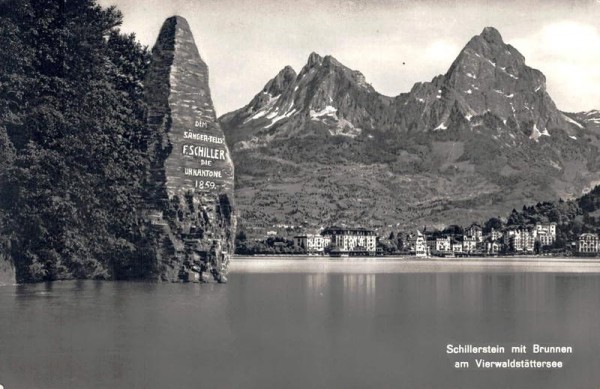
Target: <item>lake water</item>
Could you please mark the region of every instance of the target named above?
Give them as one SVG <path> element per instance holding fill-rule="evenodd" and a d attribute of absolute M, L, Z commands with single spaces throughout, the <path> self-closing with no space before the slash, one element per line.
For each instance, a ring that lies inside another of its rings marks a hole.
<path fill-rule="evenodd" d="M 600 264 L 596 262 L 562 263 L 521 262 L 361 260 L 268 260 L 234 261 L 229 285 L 167 284 L 81 281 L 0 287 L 0 384 L 7 388 L 490 388 L 600 388 Z M 476 369 L 475 359 L 494 361 L 513 359 L 561 360 L 564 365 L 561 369 Z M 464 354 L 460 356 L 446 354 L 446 344 L 502 345 L 509 349 L 503 354 Z M 572 354 L 512 354 L 509 347 L 522 344 L 529 348 L 534 344 L 572 347 Z M 455 369 L 454 361 L 470 361 L 469 369 Z"/>

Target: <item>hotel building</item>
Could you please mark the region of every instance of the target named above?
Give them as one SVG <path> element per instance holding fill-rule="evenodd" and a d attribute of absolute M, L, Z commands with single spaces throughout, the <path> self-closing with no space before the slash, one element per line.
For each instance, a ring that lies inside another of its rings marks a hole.
<path fill-rule="evenodd" d="M 552 223 L 546 224 L 537 223 L 535 227 L 534 231 L 536 238 L 542 246 L 547 246 L 551 245 L 555 242 L 556 238 L 556 223 Z"/>
<path fill-rule="evenodd" d="M 309 254 L 324 254 L 324 249 L 330 245 L 330 238 L 327 236 L 308 234 L 306 235 L 296 236 L 293 238 L 294 246 L 299 247 L 303 249 Z"/>
<path fill-rule="evenodd" d="M 600 245 L 599 238 L 597 234 L 589 233 L 584 233 L 579 236 L 576 247 L 577 254 L 582 255 L 596 255 L 600 250 Z"/>
<path fill-rule="evenodd" d="M 325 238 L 330 239 L 331 255 L 375 255 L 377 239 L 375 232 L 364 228 L 355 228 L 337 227 L 333 226 L 325 229 L 320 234 Z"/>

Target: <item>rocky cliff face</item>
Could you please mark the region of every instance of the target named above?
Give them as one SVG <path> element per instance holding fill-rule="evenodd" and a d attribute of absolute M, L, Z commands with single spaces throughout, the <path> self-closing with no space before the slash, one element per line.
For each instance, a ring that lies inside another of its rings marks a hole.
<path fill-rule="evenodd" d="M 285 67 L 275 78 L 268 82 L 260 93 L 245 107 L 237 111 L 225 115 L 220 119 L 227 129 L 228 140 L 232 145 L 242 141 L 241 147 L 252 147 L 264 144 L 275 138 L 287 138 L 306 135 L 311 131 L 320 131 L 316 129 L 307 130 L 310 123 L 322 123 L 326 125 L 330 135 L 345 135 L 353 138 L 362 133 L 361 127 L 374 128 L 373 118 L 381 118 L 386 115 L 385 109 L 393 103 L 393 99 L 377 93 L 360 72 L 349 69 L 331 56 L 322 57 L 313 52 L 309 57 L 307 63 L 298 75 L 290 66 Z"/>
<path fill-rule="evenodd" d="M 322 57 L 313 53 L 299 74 L 287 66 L 246 106 L 220 118 L 238 167 L 238 198 L 242 222 L 250 226 L 267 226 L 278 223 L 316 226 L 328 223 L 352 223 L 376 226 L 461 223 L 501 214 L 526 203 L 578 196 L 600 180 L 599 142 L 592 114 L 570 114 L 559 111 L 545 89 L 545 76 L 538 70 L 528 67 L 522 54 L 504 42 L 498 30 L 488 27 L 469 41 L 446 72 L 430 81 L 415 84 L 411 91 L 393 97 L 383 96 L 375 91 L 360 72 L 349 69 L 330 56 Z"/>
<path fill-rule="evenodd" d="M 411 92 L 398 97 L 396 111 L 400 112 L 406 127 L 415 127 L 422 131 L 433 130 L 442 130 L 465 127 L 470 128 L 477 127 L 481 123 L 476 119 L 490 113 L 501 120 L 503 129 L 516 129 L 537 141 L 540 136 L 549 136 L 553 130 L 565 131 L 569 132 L 570 127 L 546 91 L 544 75 L 538 70 L 528 67 L 523 56 L 512 46 L 504 43 L 498 31 L 488 26 L 481 34 L 472 38 L 460 53 L 445 75 L 437 77 L 429 83 L 417 83 Z"/>
<path fill-rule="evenodd" d="M 152 160 L 152 173 L 148 180 L 148 203 L 153 205 L 145 212 L 157 234 L 155 244 L 158 248 L 157 275 L 160 279 L 172 281 L 197 281 L 212 278 L 220 282 L 226 281 L 227 266 L 233 249 L 236 219 L 233 209 L 233 165 L 223 133 L 215 113 L 208 84 L 208 69 L 198 51 L 187 21 L 176 15 L 165 21 L 152 52 L 152 60 L 145 84 L 146 100 L 148 104 L 148 123 L 150 135 L 147 144 Z"/>

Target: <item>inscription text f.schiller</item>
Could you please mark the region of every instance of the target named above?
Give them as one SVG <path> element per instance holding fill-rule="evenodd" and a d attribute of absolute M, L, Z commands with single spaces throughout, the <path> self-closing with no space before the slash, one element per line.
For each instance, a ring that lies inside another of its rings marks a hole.
<path fill-rule="evenodd" d="M 183 136 L 184 141 L 181 151 L 182 155 L 194 158 L 199 166 L 191 167 L 187 162 L 183 168 L 184 175 L 194 179 L 193 188 L 201 190 L 210 190 L 218 188 L 219 184 L 215 180 L 220 181 L 224 175 L 217 164 L 221 161 L 226 161 L 227 157 L 227 150 L 222 148 L 225 142 L 223 137 L 216 136 L 203 133 L 197 131 L 203 129 L 208 129 L 208 123 L 201 120 L 196 120 L 194 124 L 194 130 L 184 131 Z M 203 144 L 194 144 L 199 141 Z M 201 179 L 206 177 L 208 180 Z"/>

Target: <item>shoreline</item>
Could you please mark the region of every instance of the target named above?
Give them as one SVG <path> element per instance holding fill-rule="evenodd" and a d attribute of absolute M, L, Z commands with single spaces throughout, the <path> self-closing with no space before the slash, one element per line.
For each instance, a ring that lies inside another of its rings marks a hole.
<path fill-rule="evenodd" d="M 336 257 L 313 255 L 257 255 L 253 256 L 239 255 L 233 255 L 232 261 L 243 260 L 241 261 L 254 260 L 304 260 L 308 261 L 315 260 L 340 261 L 351 260 L 374 261 L 372 262 L 399 261 L 436 262 L 535 262 L 544 262 L 585 263 L 600 263 L 600 257 L 586 257 L 570 256 L 570 257 L 531 255 L 533 256 L 491 256 L 485 257 L 481 256 L 465 257 L 424 257 L 393 255 L 387 256 L 366 256 Z"/>
<path fill-rule="evenodd" d="M 533 257 L 457 258 L 450 259 L 444 258 L 388 257 L 350 257 L 338 258 L 310 256 L 290 256 L 286 257 L 268 256 L 234 256 L 230 264 L 229 271 L 233 273 L 431 273 L 466 272 L 477 273 L 498 272 L 514 273 L 519 272 L 580 273 L 600 273 L 600 258 L 593 259 L 576 257 L 560 258 Z"/>

